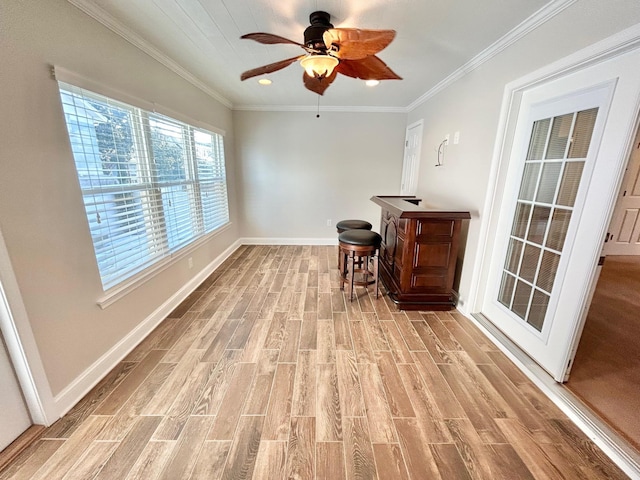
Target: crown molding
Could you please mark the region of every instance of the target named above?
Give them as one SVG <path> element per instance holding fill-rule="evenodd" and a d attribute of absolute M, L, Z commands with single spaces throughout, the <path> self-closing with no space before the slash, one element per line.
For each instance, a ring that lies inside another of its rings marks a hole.
<path fill-rule="evenodd" d="M 228 108 L 233 108 L 233 104 L 229 100 L 197 78 L 172 59 L 154 47 L 139 35 L 134 32 L 98 6 L 86 0 L 66 0 L 70 3 L 136 47 L 156 60 L 191 84 L 222 104 Z"/>
<path fill-rule="evenodd" d="M 406 111 L 410 112 L 435 95 L 497 55 L 504 50 L 518 41 L 529 33 L 548 21 L 578 1 L 576 0 L 553 0 L 525 20 L 505 35 L 456 70 L 406 107 Z"/>
<path fill-rule="evenodd" d="M 576 0 L 552 0 L 486 49 L 453 72 L 406 107 L 346 106 L 328 106 L 322 107 L 321 112 L 367 113 L 409 113 L 435 95 L 494 57 L 532 31 L 578 1 Z M 172 59 L 151 45 L 145 40 L 105 11 L 88 0 L 66 0 L 70 3 L 108 28 L 156 60 L 187 81 L 227 107 L 236 111 L 291 112 L 312 112 L 317 111 L 317 106 L 274 105 L 233 105 L 231 101 L 194 76 Z"/>
<path fill-rule="evenodd" d="M 238 111 L 280 112 L 317 112 L 321 114 L 330 112 L 351 113 L 408 113 L 407 107 L 360 106 L 323 106 L 318 110 L 317 106 L 307 105 L 309 106 L 283 105 L 234 105 L 233 110 Z"/>

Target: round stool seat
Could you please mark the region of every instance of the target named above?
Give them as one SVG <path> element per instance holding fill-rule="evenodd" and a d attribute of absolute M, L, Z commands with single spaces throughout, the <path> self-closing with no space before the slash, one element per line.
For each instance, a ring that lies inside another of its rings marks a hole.
<path fill-rule="evenodd" d="M 349 220 L 344 220 L 337 222 L 336 227 L 339 234 L 347 230 L 357 229 L 372 230 L 372 224 L 368 222 L 361 220 L 351 219 Z"/>
<path fill-rule="evenodd" d="M 368 230 L 354 229 L 352 230 L 347 230 L 341 233 L 338 238 L 340 243 L 348 245 L 365 247 L 370 246 L 376 249 L 380 247 L 382 239 L 378 233 Z"/>

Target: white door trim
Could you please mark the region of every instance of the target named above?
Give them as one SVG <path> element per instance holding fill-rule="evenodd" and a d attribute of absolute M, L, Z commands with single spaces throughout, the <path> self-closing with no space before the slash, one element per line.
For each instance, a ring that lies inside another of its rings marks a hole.
<path fill-rule="evenodd" d="M 0 230 L 0 308 L 3 312 L 0 316 L 0 328 L 6 344 L 8 352 L 25 399 L 26 404 L 34 424 L 49 426 L 60 417 L 58 413 L 39 353 L 10 260 L 4 239 Z"/>
<path fill-rule="evenodd" d="M 497 222 L 497 216 L 494 212 L 496 202 L 500 202 L 500 173 L 505 171 L 504 166 L 509 160 L 512 143 L 512 134 L 516 123 L 523 92 L 537 85 L 584 68 L 604 62 L 640 47 L 640 25 L 636 25 L 616 34 L 511 82 L 505 86 L 502 104 L 494 146 L 487 191 L 484 204 L 479 236 L 479 242 L 474 265 L 467 307 L 461 310 L 467 314 L 480 311 L 487 278 L 487 264 L 490 260 L 489 255 L 492 231 L 491 226 Z M 631 123 L 627 128 L 626 136 L 629 149 L 638 126 Z M 609 221 L 613 212 L 617 190 L 611 199 L 611 205 L 609 213 Z M 618 174 L 618 186 L 620 185 L 624 171 L 624 166 Z M 631 152 L 627 148 L 626 157 Z M 608 223 L 602 229 L 607 229 Z"/>

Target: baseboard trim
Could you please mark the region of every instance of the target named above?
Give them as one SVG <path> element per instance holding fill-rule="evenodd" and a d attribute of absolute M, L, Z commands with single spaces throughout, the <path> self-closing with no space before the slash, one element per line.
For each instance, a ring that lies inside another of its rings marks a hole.
<path fill-rule="evenodd" d="M 63 416 L 76 404 L 109 372 L 145 338 L 185 299 L 212 273 L 241 246 L 241 242 L 237 240 L 232 244 L 187 283 L 168 299 L 129 333 L 74 380 L 53 399 L 59 417 Z"/>
<path fill-rule="evenodd" d="M 7 467 L 25 450 L 39 439 L 46 427 L 42 425 L 32 425 L 9 445 L 4 450 L 0 451 L 0 473 Z"/>
<path fill-rule="evenodd" d="M 626 474 L 633 479 L 640 480 L 640 456 L 627 441 L 604 422 L 562 384 L 558 383 L 545 371 L 498 329 L 481 313 L 468 314 L 461 312 L 481 330 L 523 373 L 555 404 L 568 416 L 585 435 L 590 439 Z"/>
<path fill-rule="evenodd" d="M 324 245 L 338 245 L 337 233 L 335 237 L 323 238 L 285 238 L 253 237 L 248 237 L 240 238 L 239 241 L 242 245 Z"/>

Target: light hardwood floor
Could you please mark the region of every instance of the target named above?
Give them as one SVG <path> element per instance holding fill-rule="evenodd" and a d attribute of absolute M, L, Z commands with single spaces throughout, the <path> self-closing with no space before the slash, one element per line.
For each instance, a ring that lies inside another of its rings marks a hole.
<path fill-rule="evenodd" d="M 0 479 L 287 479 L 502 479 L 578 479 L 627 477 L 464 317 L 456 312 L 398 312 L 386 296 L 376 300 L 360 289 L 356 301 L 347 303 L 338 287 L 335 247 L 301 246 L 244 246 L 239 249 L 147 338 L 93 389 L 72 411 L 48 429 L 0 475 Z"/>

